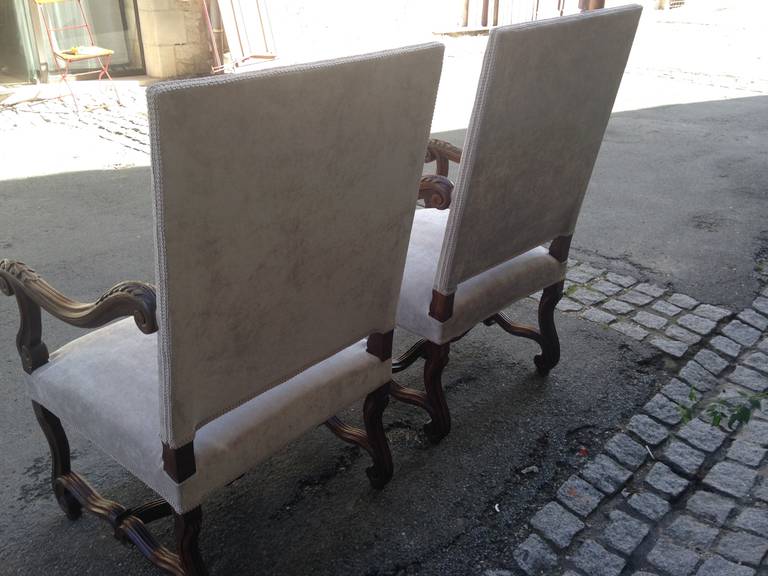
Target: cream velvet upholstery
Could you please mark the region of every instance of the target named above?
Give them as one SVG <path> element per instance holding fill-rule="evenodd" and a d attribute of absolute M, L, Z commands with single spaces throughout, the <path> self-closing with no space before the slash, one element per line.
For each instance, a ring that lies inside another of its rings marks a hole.
<path fill-rule="evenodd" d="M 466 281 L 559 236 L 572 235 L 628 56 L 641 11 L 640 6 L 628 6 L 494 29 L 490 34 L 472 116 L 469 126 L 434 286 L 441 293 L 450 294 Z"/>
<path fill-rule="evenodd" d="M 439 322 L 428 314 L 439 256 L 449 215 L 446 211 L 418 210 L 415 217 L 407 259 L 397 316 L 397 325 L 437 344 L 443 344 L 463 334 L 479 322 L 486 319 L 515 301 L 561 280 L 565 274 L 565 265 L 551 256 L 545 248 L 538 247 L 515 257 L 460 284 L 455 293 L 453 315 L 446 322 Z"/>
<path fill-rule="evenodd" d="M 417 190 L 442 62 L 443 46 L 429 44 L 363 56 L 249 74 L 158 84 L 148 90 L 156 219 L 159 310 L 160 438 L 174 448 L 190 442 L 200 427 L 375 332 L 392 331 Z"/>
<path fill-rule="evenodd" d="M 170 503 L 180 514 L 199 505 L 211 490 L 224 486 L 292 440 L 391 379 L 391 363 L 382 361 L 366 352 L 364 340 L 354 344 L 209 423 L 197 431 L 194 444 L 197 473 L 178 486 L 164 471 L 162 458 L 157 334 L 146 336 L 140 332 L 132 319 L 126 319 L 90 333 L 66 345 L 52 354 L 48 363 L 27 376 L 31 398 L 58 415 L 66 427 L 80 432 Z"/>

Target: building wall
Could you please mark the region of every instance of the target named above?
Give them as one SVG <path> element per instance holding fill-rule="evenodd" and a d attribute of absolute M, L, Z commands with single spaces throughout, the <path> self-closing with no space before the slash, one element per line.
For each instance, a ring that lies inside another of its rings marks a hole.
<path fill-rule="evenodd" d="M 156 78 L 166 78 L 204 74 L 210 72 L 210 56 L 206 24 L 203 15 L 201 2 L 197 0 L 137 0 L 147 75 Z"/>

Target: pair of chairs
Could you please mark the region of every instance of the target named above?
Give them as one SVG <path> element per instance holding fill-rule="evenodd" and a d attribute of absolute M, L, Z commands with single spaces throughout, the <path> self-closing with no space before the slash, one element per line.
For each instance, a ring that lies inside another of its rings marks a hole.
<path fill-rule="evenodd" d="M 569 243 L 630 49 L 641 8 L 629 7 L 492 30 L 464 152 L 428 138 L 444 47 L 431 44 L 245 75 L 163 83 L 148 89 L 154 190 L 157 287 L 135 281 L 118 284 L 93 303 L 78 303 L 63 296 L 23 263 L 0 261 L 0 289 L 16 298 L 22 319 L 17 342 L 35 413 L 51 447 L 53 492 L 65 513 L 74 520 L 84 508 L 108 520 L 118 538 L 133 543 L 155 565 L 173 575 L 207 574 L 198 545 L 203 500 L 311 428 L 324 423 L 340 437 L 369 451 L 374 464 L 366 471 L 373 486 L 381 489 L 394 473 L 382 418 L 390 394 L 427 410 L 432 418 L 426 432 L 433 441 L 447 434 L 451 422 L 440 380 L 451 344 L 481 321 L 538 341 L 543 349 L 535 364 L 544 374 L 558 362 L 559 350 L 552 312 L 562 292 Z M 69 447 L 62 423 L 83 434 L 158 494 L 158 500 L 130 509 L 103 498 L 70 467 Z M 424 356 L 425 392 L 393 385 L 392 340 L 396 324 L 425 338 L 394 365 L 396 371 Z M 74 326 L 97 329 L 49 355 L 42 338 L 41 309 Z M 500 311 L 513 302 L 541 289 L 540 330 L 513 325 Z M 175 518 L 176 552 L 162 546 L 150 535 L 146 524 L 170 514 Z M 364 397 L 363 429 L 345 424 L 334 415 Z M 445 176 L 448 161 L 461 159 L 456 190 Z M 441 174 L 422 177 L 425 148 Z M 414 210 L 418 194 L 429 205 L 451 210 Z"/>

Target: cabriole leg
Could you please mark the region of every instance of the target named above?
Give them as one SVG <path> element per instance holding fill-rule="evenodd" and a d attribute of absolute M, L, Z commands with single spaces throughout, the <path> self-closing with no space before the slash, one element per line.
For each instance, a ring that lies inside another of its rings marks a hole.
<path fill-rule="evenodd" d="M 427 342 L 425 349 L 426 360 L 424 368 L 424 385 L 428 401 L 432 409 L 431 414 L 431 421 L 424 426 L 424 431 L 431 443 L 437 443 L 449 433 L 451 428 L 450 415 L 441 380 L 442 373 L 449 360 L 450 343 L 438 344 Z"/>
<path fill-rule="evenodd" d="M 560 358 L 560 347 L 554 319 L 554 311 L 563 294 L 563 280 L 544 289 L 539 305 L 538 315 L 541 340 L 542 354 L 535 357 L 534 361 L 539 373 L 546 376 L 550 370 L 556 366 Z"/>
<path fill-rule="evenodd" d="M 57 480 L 71 472 L 70 457 L 70 449 L 66 435 L 58 417 L 39 404 L 33 401 L 33 408 L 37 419 L 49 444 L 52 462 L 52 485 L 55 496 L 60 506 L 70 520 L 74 520 L 80 517 L 82 510 L 82 506 Z"/>
<path fill-rule="evenodd" d="M 198 539 L 202 524 L 202 512 L 199 506 L 192 510 L 183 514 L 175 514 L 175 531 L 177 547 L 177 551 L 182 569 L 185 576 L 207 576 L 208 572 L 199 549 Z"/>
<path fill-rule="evenodd" d="M 377 489 L 382 489 L 390 480 L 393 474 L 393 465 L 391 453 L 384 429 L 383 420 L 383 413 L 389 402 L 389 396 L 390 384 L 388 383 L 365 396 L 363 417 L 365 429 L 369 447 L 369 451 L 374 464 L 366 470 L 371 485 Z"/>

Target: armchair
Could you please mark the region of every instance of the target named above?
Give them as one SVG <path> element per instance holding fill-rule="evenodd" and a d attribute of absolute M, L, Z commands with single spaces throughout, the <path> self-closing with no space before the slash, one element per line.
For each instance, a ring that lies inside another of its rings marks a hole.
<path fill-rule="evenodd" d="M 394 472 L 382 420 L 391 379 L 391 342 L 415 199 L 442 63 L 442 45 L 430 44 L 367 55 L 241 75 L 162 83 L 148 89 L 155 219 L 157 287 L 136 281 L 118 284 L 93 303 L 78 303 L 62 295 L 22 262 L 0 260 L 0 290 L 16 297 L 21 318 L 17 344 L 34 410 L 52 451 L 52 491 L 68 518 L 76 519 L 84 509 L 108 521 L 117 538 L 131 543 L 160 570 L 180 576 L 208 574 L 198 546 L 203 500 L 308 430 L 324 423 L 335 435 L 368 451 L 374 463 L 366 472 L 374 488 L 382 488 Z M 100 496 L 71 466 L 65 428 L 77 430 L 159 495 L 157 499 L 130 509 Z M 42 337 L 42 310 L 69 324 L 94 330 L 49 354 Z M 175 518 L 176 550 L 172 551 L 153 538 L 146 525 L 166 515 Z M 362 430 L 341 422 L 334 414 L 364 398 Z"/>
<path fill-rule="evenodd" d="M 436 443 L 450 431 L 450 415 L 441 380 L 451 345 L 478 324 L 497 325 L 510 334 L 535 340 L 542 350 L 533 360 L 539 373 L 545 375 L 559 362 L 560 350 L 553 312 L 562 295 L 570 242 L 632 44 L 641 11 L 640 6 L 629 6 L 498 28 L 491 30 L 464 151 L 437 139 L 429 142 L 425 161 L 437 161 L 437 174 L 423 178 L 420 195 L 428 209 L 416 211 L 397 314 L 397 325 L 422 339 L 393 363 L 393 372 L 399 372 L 424 357 L 424 392 L 393 385 L 392 396 L 425 409 L 431 418 L 424 429 L 429 439 Z M 515 324 L 503 312 L 505 307 L 542 289 L 538 312 L 539 328 Z M 449 162 L 459 162 L 459 173 L 455 190 L 447 179 Z"/>

